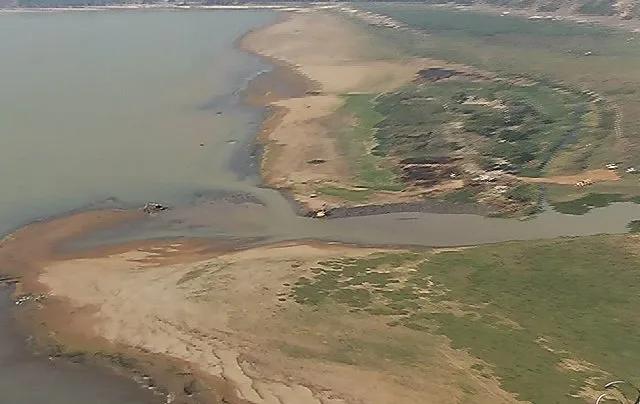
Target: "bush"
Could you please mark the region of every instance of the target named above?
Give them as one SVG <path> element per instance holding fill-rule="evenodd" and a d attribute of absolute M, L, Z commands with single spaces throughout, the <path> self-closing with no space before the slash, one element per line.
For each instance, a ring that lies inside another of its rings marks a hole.
<path fill-rule="evenodd" d="M 537 200 L 538 194 L 537 189 L 534 185 L 528 184 L 521 184 L 509 190 L 506 194 L 507 197 L 512 200 L 523 203 L 533 202 Z"/>

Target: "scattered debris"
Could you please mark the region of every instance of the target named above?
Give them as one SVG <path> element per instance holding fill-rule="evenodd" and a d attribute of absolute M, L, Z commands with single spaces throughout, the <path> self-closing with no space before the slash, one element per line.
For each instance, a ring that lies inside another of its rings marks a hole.
<path fill-rule="evenodd" d="M 478 176 L 473 178 L 472 177 L 472 181 L 477 182 L 494 182 L 498 179 L 494 176 L 493 176 L 486 174 L 482 174 Z"/>
<path fill-rule="evenodd" d="M 22 305 L 28 302 L 38 302 L 44 299 L 46 295 L 42 294 L 24 294 L 26 295 L 19 296 L 15 301 L 15 305 Z"/>
<path fill-rule="evenodd" d="M 145 213 L 150 214 L 162 211 L 168 210 L 169 208 L 170 207 L 154 202 L 149 202 L 144 205 L 143 210 Z"/>
<path fill-rule="evenodd" d="M 196 391 L 196 388 L 195 381 L 192 380 L 184 384 L 183 391 L 184 392 L 186 396 L 190 397 L 193 396 Z"/>
<path fill-rule="evenodd" d="M 574 185 L 577 187 L 582 187 L 586 186 L 593 185 L 594 182 L 590 179 L 584 179 L 586 180 L 579 181 Z"/>
<path fill-rule="evenodd" d="M 3 285 L 12 285 L 18 283 L 20 278 L 17 277 L 3 276 L 0 275 L 0 286 Z"/>

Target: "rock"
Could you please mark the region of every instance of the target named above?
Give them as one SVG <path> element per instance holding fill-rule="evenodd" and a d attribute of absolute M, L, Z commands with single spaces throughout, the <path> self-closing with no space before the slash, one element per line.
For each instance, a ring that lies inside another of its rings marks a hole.
<path fill-rule="evenodd" d="M 143 210 L 145 213 L 149 214 L 167 210 L 169 209 L 168 206 L 163 205 L 159 203 L 153 202 L 149 202 L 144 205 Z"/>
<path fill-rule="evenodd" d="M 192 395 L 194 394 L 196 389 L 195 382 L 192 380 L 184 384 L 183 391 L 188 397 L 194 396 Z"/>

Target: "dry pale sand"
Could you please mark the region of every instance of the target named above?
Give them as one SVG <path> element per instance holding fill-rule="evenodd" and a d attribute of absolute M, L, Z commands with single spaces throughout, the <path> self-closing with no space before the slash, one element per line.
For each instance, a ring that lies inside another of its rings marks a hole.
<path fill-rule="evenodd" d="M 116 344 L 165 355 L 184 361 L 191 367 L 231 383 L 242 402 L 260 404 L 335 404 L 350 403 L 387 404 L 418 403 L 451 404 L 460 402 L 464 395 L 462 386 L 477 392 L 474 403 L 517 403 L 513 396 L 501 390 L 496 380 L 482 376 L 470 368 L 477 361 L 465 353 L 451 349 L 446 338 L 386 325 L 376 317 L 351 314 L 337 307 L 315 310 L 300 305 L 285 296 L 299 276 L 307 274 L 317 261 L 335 257 L 356 257 L 376 253 L 370 249 L 358 249 L 336 245 L 310 245 L 294 244 L 270 246 L 194 258 L 193 248 L 180 244 L 168 244 L 158 247 L 119 252 L 103 256 L 68 259 L 51 262 L 42 269 L 39 280 L 50 292 L 50 299 L 62 299 L 75 309 L 93 313 L 87 324 L 88 330 Z M 393 349 L 407 343 L 425 356 L 417 365 L 378 357 L 378 349 Z M 355 363 L 346 364 L 321 353 L 343 344 L 344 339 L 352 341 L 353 349 L 376 347 L 373 353 L 365 349 Z M 295 353 L 291 347 L 305 347 L 319 355 Z M 188 263 L 177 263 L 185 253 Z"/>
<path fill-rule="evenodd" d="M 251 33 L 243 38 L 242 45 L 245 49 L 264 56 L 290 67 L 308 79 L 311 88 L 320 94 L 275 101 L 269 105 L 278 112 L 278 117 L 267 124 L 263 138 L 267 148 L 262 165 L 263 176 L 266 184 L 275 188 L 292 190 L 298 200 L 306 202 L 312 207 L 322 205 L 320 199 L 310 200 L 306 197 L 320 185 L 348 187 L 353 186 L 348 162 L 341 152 L 335 135 L 328 128 L 325 120 L 343 105 L 342 95 L 353 92 L 379 93 L 392 91 L 411 81 L 419 70 L 426 67 L 443 64 L 423 59 L 400 60 L 396 59 L 381 60 L 382 55 L 388 56 L 385 50 L 377 48 L 358 26 L 337 15 L 319 12 L 292 14 L 284 21 Z M 324 164 L 308 164 L 313 159 L 325 160 Z"/>

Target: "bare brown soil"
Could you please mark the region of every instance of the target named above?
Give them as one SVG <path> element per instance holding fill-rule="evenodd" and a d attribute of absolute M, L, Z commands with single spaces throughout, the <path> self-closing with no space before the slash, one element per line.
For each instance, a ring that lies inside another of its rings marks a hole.
<path fill-rule="evenodd" d="M 620 176 L 615 170 L 599 169 L 594 169 L 573 175 L 551 176 L 542 178 L 520 177 L 520 180 L 530 183 L 541 183 L 565 185 L 573 185 L 581 181 L 590 180 L 594 182 L 607 182 L 620 180 Z"/>

